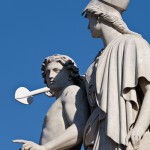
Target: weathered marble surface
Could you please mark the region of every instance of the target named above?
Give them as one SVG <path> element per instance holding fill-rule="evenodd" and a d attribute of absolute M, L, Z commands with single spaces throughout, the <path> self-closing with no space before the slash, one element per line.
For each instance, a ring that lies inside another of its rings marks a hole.
<path fill-rule="evenodd" d="M 42 66 L 43 74 L 44 81 L 50 89 L 56 98 L 56 100 L 50 108 L 46 114 L 40 141 L 40 145 L 30 141 L 22 140 L 14 140 L 15 143 L 23 143 L 22 150 L 58 150 L 62 149 L 71 150 L 80 150 L 82 143 L 84 127 L 89 116 L 89 108 L 84 87 L 82 78 L 79 74 L 78 69 L 75 63 L 72 59 L 65 55 L 52 55 L 54 56 L 47 57 L 44 62 Z"/>
<path fill-rule="evenodd" d="M 115 0 L 91 0 L 84 10 L 85 17 L 89 19 L 89 23 L 88 27 L 91 32 L 93 38 L 101 38 L 105 47 L 102 53 L 98 53 L 94 61 L 86 72 L 86 88 L 92 113 L 85 128 L 84 141 L 85 149 L 90 150 L 126 150 L 139 149 L 141 150 L 150 149 L 150 134 L 148 129 L 150 124 L 150 116 L 149 118 L 150 110 L 150 69 L 149 65 L 150 55 L 150 48 L 148 43 L 138 34 L 130 30 L 122 19 L 121 15 L 127 7 L 129 3 L 129 0 L 121 0 L 117 4 Z M 147 144 L 141 144 L 143 143 L 149 143 Z"/>

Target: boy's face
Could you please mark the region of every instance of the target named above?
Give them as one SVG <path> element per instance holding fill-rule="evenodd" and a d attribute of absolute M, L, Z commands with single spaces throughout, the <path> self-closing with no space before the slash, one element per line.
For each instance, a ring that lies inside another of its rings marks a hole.
<path fill-rule="evenodd" d="M 46 68 L 46 78 L 47 86 L 53 91 L 57 91 L 61 90 L 66 87 L 67 83 L 69 82 L 68 80 L 68 76 L 69 76 L 65 68 L 58 62 L 52 62 L 48 64 Z"/>

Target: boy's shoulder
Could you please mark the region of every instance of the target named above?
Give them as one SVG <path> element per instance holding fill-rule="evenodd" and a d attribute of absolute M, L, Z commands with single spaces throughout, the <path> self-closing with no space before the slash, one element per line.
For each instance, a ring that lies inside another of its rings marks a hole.
<path fill-rule="evenodd" d="M 78 98 L 81 97 L 82 97 L 83 93 L 84 92 L 82 88 L 76 85 L 72 85 L 70 86 L 69 86 L 66 88 L 65 89 L 63 92 L 62 97 L 64 101 L 68 101 L 66 100 L 70 99 L 68 100 L 72 99 L 72 100 L 77 98 L 78 96 Z"/>
<path fill-rule="evenodd" d="M 73 94 L 74 95 L 75 94 L 80 90 L 82 89 L 78 86 L 76 85 L 69 85 L 71 86 L 66 87 L 63 92 L 63 95 L 72 95 Z"/>
<path fill-rule="evenodd" d="M 75 85 L 71 85 L 67 87 L 66 88 L 64 91 L 68 91 L 77 90 L 81 89 L 79 86 Z"/>

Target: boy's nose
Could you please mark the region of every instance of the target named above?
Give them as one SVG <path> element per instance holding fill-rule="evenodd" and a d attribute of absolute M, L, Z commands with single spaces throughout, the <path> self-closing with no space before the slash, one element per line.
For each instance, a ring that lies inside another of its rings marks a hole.
<path fill-rule="evenodd" d="M 54 78 L 55 75 L 53 71 L 50 71 L 49 76 L 50 79 Z"/>

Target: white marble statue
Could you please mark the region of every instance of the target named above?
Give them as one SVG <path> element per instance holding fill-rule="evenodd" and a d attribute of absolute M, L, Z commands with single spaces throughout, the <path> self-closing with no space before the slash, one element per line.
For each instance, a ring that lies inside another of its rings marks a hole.
<path fill-rule="evenodd" d="M 149 44 L 138 34 L 129 30 L 121 16 L 123 12 L 128 7 L 129 0 L 91 0 L 85 9 L 83 13 L 89 20 L 88 28 L 89 28 L 94 38 L 101 38 L 104 44 L 105 48 L 97 54 L 95 59 L 86 72 L 86 88 L 88 96 L 88 100 L 91 108 L 91 115 L 86 125 L 84 135 L 84 145 L 86 150 L 150 150 L 150 132 L 149 134 L 150 119 L 150 48 Z"/>
<path fill-rule="evenodd" d="M 89 107 L 84 88 L 83 81 L 79 74 L 78 69 L 74 61 L 69 57 L 65 55 L 52 55 L 54 56 L 47 57 L 43 63 L 42 68 L 44 81 L 47 85 L 47 87 L 51 89 L 51 91 L 56 98 L 56 101 L 52 105 L 48 111 L 45 118 L 41 135 L 40 144 L 37 144 L 33 142 L 24 140 L 15 140 L 12 142 L 19 143 L 23 143 L 22 150 L 80 150 L 82 145 L 83 137 L 83 133 L 86 122 L 89 116 Z"/>

